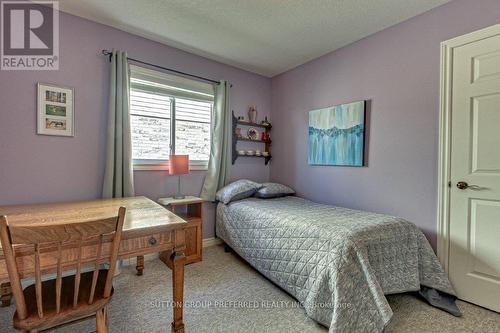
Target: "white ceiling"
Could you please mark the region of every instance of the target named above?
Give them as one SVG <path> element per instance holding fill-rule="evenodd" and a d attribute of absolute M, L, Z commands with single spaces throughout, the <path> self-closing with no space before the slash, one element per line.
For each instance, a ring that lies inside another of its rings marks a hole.
<path fill-rule="evenodd" d="M 60 10 L 98 22 L 215 60 L 266 76 L 271 77 L 393 25 L 450 1 L 451 0 L 83 0 L 60 0 Z"/>

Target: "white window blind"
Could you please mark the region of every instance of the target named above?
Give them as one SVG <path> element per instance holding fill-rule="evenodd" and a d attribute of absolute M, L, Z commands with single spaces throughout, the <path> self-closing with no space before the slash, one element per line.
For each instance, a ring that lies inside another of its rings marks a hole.
<path fill-rule="evenodd" d="M 210 152 L 210 126 L 212 107 L 211 103 L 203 101 L 196 101 L 178 98 L 175 101 L 175 150 L 176 154 L 188 154 L 191 160 L 198 161 L 208 161 Z"/>
<path fill-rule="evenodd" d="M 165 96 L 151 92 L 139 90 L 132 88 L 130 92 L 130 101 L 131 123 L 132 135 L 133 159 L 140 160 L 168 160 L 170 144 L 171 105 L 172 101 L 171 97 Z"/>
<path fill-rule="evenodd" d="M 209 84 L 143 68 L 136 66 L 131 66 L 130 110 L 131 114 L 132 145 L 134 165 L 165 165 L 171 152 L 177 154 L 189 154 L 191 166 L 207 167 L 209 158 L 211 138 L 211 124 L 213 104 L 213 87 Z"/>

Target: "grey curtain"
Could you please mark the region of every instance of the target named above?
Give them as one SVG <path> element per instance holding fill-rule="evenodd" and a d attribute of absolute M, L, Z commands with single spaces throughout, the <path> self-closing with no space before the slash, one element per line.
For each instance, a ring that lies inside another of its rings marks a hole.
<path fill-rule="evenodd" d="M 201 197 L 206 200 L 214 201 L 216 191 L 227 184 L 229 180 L 232 162 L 232 116 L 230 108 L 230 83 L 226 81 L 221 81 L 215 86 L 214 111 L 212 125 L 212 136 L 211 151 L 209 161 L 208 170 L 201 193 Z"/>
<path fill-rule="evenodd" d="M 110 83 L 110 87 L 108 113 L 106 157 L 105 173 L 102 194 L 103 198 L 122 197 L 134 196 L 132 156 L 130 121 L 129 94 L 130 79 L 129 76 L 129 67 L 127 59 L 127 53 L 119 50 L 113 50 L 111 58 Z"/>

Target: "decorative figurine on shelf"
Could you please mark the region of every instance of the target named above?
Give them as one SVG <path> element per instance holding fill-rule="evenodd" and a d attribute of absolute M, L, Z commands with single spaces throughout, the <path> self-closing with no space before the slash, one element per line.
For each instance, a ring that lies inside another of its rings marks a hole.
<path fill-rule="evenodd" d="M 236 127 L 236 134 L 237 138 L 242 138 L 241 130 L 242 129 L 238 127 L 237 129 Z"/>
<path fill-rule="evenodd" d="M 247 134 L 248 139 L 254 140 L 258 140 L 259 136 L 259 132 L 254 128 L 252 127 L 248 129 Z"/>
<path fill-rule="evenodd" d="M 267 141 L 267 134 L 264 130 L 261 134 L 261 140 L 263 141 Z"/>
<path fill-rule="evenodd" d="M 254 123 L 256 123 L 257 117 L 257 111 L 255 107 L 254 106 L 250 106 L 248 112 L 248 114 L 249 122 Z"/>
<path fill-rule="evenodd" d="M 265 119 L 260 123 L 265 126 L 269 126 L 270 124 L 267 118 L 267 117 L 266 115 Z"/>

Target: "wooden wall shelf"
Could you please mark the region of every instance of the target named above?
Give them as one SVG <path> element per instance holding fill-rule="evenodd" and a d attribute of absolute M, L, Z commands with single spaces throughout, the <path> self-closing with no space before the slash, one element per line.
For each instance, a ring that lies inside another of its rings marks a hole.
<path fill-rule="evenodd" d="M 256 127 L 264 129 L 268 136 L 271 130 L 272 126 L 271 124 L 261 124 L 238 120 L 235 116 L 233 110 L 232 117 L 232 130 L 233 134 L 232 141 L 232 164 L 235 164 L 236 159 L 239 157 L 250 157 L 263 158 L 266 166 L 272 158 L 270 150 L 271 144 L 271 140 L 256 140 L 240 137 L 239 139 L 236 134 L 236 129 L 238 125 L 252 127 Z M 251 142 L 265 144 L 265 148 L 264 151 L 269 152 L 269 156 L 244 155 L 239 155 L 238 151 L 236 146 L 238 141 Z"/>
<path fill-rule="evenodd" d="M 252 127 L 258 127 L 268 129 L 270 130 L 272 127 L 272 125 L 270 124 L 266 125 L 255 123 L 253 123 L 245 121 L 237 120 L 236 118 L 236 123 L 239 125 L 247 126 Z M 234 113 L 233 114 L 234 116 Z"/>
<path fill-rule="evenodd" d="M 246 138 L 237 138 L 238 141 L 245 141 L 249 142 L 264 143 L 271 144 L 271 140 L 257 140 Z"/>

